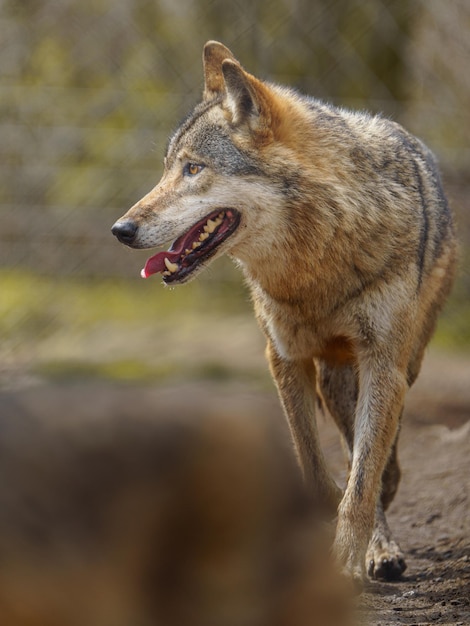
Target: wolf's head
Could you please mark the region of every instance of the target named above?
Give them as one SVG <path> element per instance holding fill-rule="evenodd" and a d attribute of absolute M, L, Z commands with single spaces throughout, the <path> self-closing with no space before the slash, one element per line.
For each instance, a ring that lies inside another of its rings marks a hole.
<path fill-rule="evenodd" d="M 281 130 L 282 108 L 286 106 L 279 89 L 257 79 L 246 72 L 228 49 L 217 41 L 205 44 L 203 57 L 205 81 L 203 98 L 170 139 L 164 162 L 164 172 L 159 184 L 135 205 L 113 226 L 112 231 L 120 241 L 134 248 L 152 248 L 174 240 L 168 251 L 158 253 L 150 258 L 142 271 L 143 277 L 162 272 L 164 283 L 182 283 L 194 277 L 210 260 L 228 252 L 240 259 L 256 263 L 256 259 L 274 254 L 272 233 L 283 227 L 280 206 L 285 203 L 287 184 L 285 150 L 278 149 Z"/>

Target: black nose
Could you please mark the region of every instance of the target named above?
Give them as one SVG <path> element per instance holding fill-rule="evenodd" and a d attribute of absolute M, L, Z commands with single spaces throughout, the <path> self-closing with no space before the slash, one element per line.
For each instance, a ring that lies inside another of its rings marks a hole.
<path fill-rule="evenodd" d="M 130 245 L 134 241 L 138 227 L 136 223 L 131 220 L 125 220 L 121 221 L 117 221 L 113 226 L 111 230 L 113 235 L 115 235 L 122 243 Z"/>

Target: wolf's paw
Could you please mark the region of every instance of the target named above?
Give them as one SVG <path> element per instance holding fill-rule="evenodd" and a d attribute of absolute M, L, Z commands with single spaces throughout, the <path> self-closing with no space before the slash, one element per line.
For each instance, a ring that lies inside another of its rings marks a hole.
<path fill-rule="evenodd" d="M 407 567 L 403 554 L 397 545 L 393 542 L 385 547 L 373 546 L 369 548 L 366 558 L 367 566 L 367 572 L 370 578 L 377 580 L 394 581 L 399 580 Z"/>

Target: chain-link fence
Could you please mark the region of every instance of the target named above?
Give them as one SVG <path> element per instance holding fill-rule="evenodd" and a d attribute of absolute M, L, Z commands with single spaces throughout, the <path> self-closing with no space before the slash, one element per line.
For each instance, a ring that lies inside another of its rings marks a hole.
<path fill-rule="evenodd" d="M 457 290 L 455 319 L 468 342 L 470 278 L 465 259 L 470 243 L 469 180 L 470 162 L 470 129 L 468 107 L 470 100 L 470 4 L 465 0 L 333 0 L 238 0 L 228 3 L 221 0 L 0 0 L 0 212 L 0 264 L 4 283 L 1 327 L 17 354 L 28 326 L 29 337 L 53 336 L 71 297 L 69 293 L 58 294 L 54 280 L 93 278 L 94 282 L 114 277 L 137 277 L 143 256 L 120 248 L 109 233 L 110 224 L 158 181 L 162 154 L 169 132 L 199 98 L 202 85 L 201 51 L 206 39 L 219 39 L 229 46 L 248 69 L 261 77 L 294 86 L 312 95 L 346 106 L 384 112 L 427 141 L 440 158 L 451 200 L 458 215 L 464 262 Z M 17 281 L 25 281 L 25 291 L 34 292 L 33 304 L 17 294 Z M 227 282 L 227 265 L 212 272 L 212 282 Z M 99 296 L 115 297 L 109 282 L 100 284 Z M 12 332 L 20 331 L 21 341 L 11 341 Z M 83 307 L 77 295 L 76 311 Z"/>

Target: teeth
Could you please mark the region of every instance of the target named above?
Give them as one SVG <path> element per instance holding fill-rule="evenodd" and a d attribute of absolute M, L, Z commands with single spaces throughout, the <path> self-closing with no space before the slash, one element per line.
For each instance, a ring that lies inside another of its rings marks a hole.
<path fill-rule="evenodd" d="M 207 233 L 211 233 L 222 223 L 223 219 L 223 213 L 222 213 L 214 220 L 208 219 L 206 224 L 204 227 L 204 231 Z"/>
<path fill-rule="evenodd" d="M 204 232 L 200 233 L 198 241 L 193 242 L 191 247 L 184 250 L 184 255 L 189 255 L 194 250 L 201 246 L 203 242 L 207 240 L 210 236 L 223 221 L 226 212 L 221 211 L 215 220 L 208 219 L 203 228 Z M 171 262 L 167 257 L 163 260 L 168 271 L 163 273 L 164 277 L 176 272 L 179 268 L 179 265 Z"/>
<path fill-rule="evenodd" d="M 172 263 L 169 259 L 165 257 L 164 262 L 167 269 L 170 273 L 175 273 L 179 268 L 178 264 L 174 263 Z"/>
<path fill-rule="evenodd" d="M 204 227 L 204 232 L 207 233 L 213 233 L 216 228 L 222 223 L 224 216 L 224 212 L 220 212 L 215 220 L 208 219 Z"/>
<path fill-rule="evenodd" d="M 214 221 L 210 219 L 208 219 L 204 229 L 206 233 L 213 233 L 217 225 L 216 221 Z"/>

